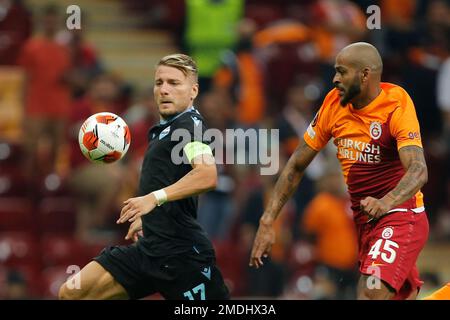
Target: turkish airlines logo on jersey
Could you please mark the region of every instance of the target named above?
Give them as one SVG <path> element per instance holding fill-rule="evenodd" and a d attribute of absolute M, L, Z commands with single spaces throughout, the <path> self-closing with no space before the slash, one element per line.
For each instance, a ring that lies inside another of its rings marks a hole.
<path fill-rule="evenodd" d="M 380 123 L 378 122 L 372 122 L 370 125 L 370 136 L 374 139 L 376 140 L 380 138 L 382 134 L 382 127 Z"/>

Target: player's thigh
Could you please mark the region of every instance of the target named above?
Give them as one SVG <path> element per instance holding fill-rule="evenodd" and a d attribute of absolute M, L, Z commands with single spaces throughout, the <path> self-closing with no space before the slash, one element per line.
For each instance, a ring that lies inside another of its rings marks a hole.
<path fill-rule="evenodd" d="M 66 299 L 75 300 L 82 299 L 127 299 L 128 295 L 125 289 L 115 280 L 111 274 L 107 271 L 96 261 L 93 261 L 88 264 L 77 274 L 72 277 L 65 283 L 61 287 L 59 293 L 59 299 Z"/>
<path fill-rule="evenodd" d="M 409 285 L 409 290 L 417 290 L 420 286 L 420 280 L 418 275 L 414 271 L 417 258 L 423 247 L 428 236 L 428 222 L 425 214 L 414 214 L 399 212 L 382 219 L 363 237 L 362 246 L 363 250 L 360 253 L 360 273 L 367 276 L 367 279 L 372 280 L 378 278 L 385 284 L 396 292 L 395 299 L 406 299 L 411 293 L 404 290 Z"/>
<path fill-rule="evenodd" d="M 395 290 L 393 289 L 386 283 L 378 277 L 374 275 L 366 275 L 362 274 L 360 278 L 358 283 L 357 290 L 357 300 L 387 300 L 392 299 L 395 295 Z"/>

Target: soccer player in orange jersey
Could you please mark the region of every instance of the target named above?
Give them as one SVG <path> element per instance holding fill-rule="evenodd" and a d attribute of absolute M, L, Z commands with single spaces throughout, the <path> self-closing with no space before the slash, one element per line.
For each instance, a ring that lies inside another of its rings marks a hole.
<path fill-rule="evenodd" d="M 272 226 L 281 209 L 298 185 L 306 168 L 318 152 L 333 138 L 338 149 L 337 153 L 351 198 L 355 221 L 358 232 L 360 276 L 357 291 L 358 299 L 415 299 L 422 283 L 416 267 L 417 257 L 427 241 L 429 229 L 427 217 L 420 188 L 427 182 L 428 174 L 421 141 L 420 130 L 413 102 L 406 91 L 398 85 L 381 82 L 382 60 L 376 48 L 368 43 L 358 42 L 345 47 L 336 57 L 335 66 L 336 73 L 333 79 L 335 88 L 328 93 L 320 109 L 305 133 L 303 139 L 283 170 L 268 204 L 261 218 L 251 254 L 250 265 L 258 268 L 263 264 L 262 257 L 267 257 L 275 238 Z"/>

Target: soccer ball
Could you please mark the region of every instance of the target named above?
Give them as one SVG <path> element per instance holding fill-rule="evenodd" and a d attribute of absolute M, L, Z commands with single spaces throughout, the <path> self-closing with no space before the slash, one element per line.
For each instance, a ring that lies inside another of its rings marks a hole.
<path fill-rule="evenodd" d="M 122 158 L 127 152 L 131 142 L 130 130 L 125 122 L 121 117 L 109 112 L 100 112 L 89 117 L 80 128 L 78 137 L 80 148 L 84 156 L 90 161 L 94 163 L 112 163 Z"/>

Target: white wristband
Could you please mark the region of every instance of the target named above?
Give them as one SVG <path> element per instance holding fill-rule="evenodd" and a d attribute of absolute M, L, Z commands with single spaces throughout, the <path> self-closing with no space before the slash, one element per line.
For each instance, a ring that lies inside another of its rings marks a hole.
<path fill-rule="evenodd" d="M 159 206 L 160 206 L 166 202 L 167 202 L 167 195 L 163 188 L 159 190 L 152 192 L 156 199 L 158 207 Z"/>

